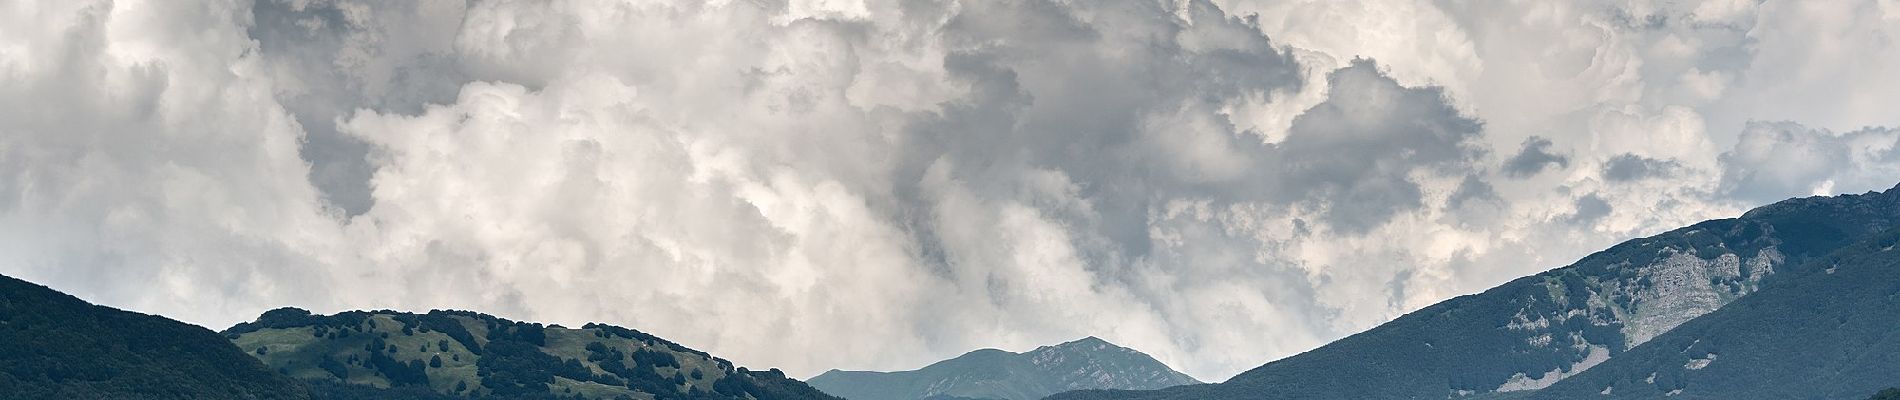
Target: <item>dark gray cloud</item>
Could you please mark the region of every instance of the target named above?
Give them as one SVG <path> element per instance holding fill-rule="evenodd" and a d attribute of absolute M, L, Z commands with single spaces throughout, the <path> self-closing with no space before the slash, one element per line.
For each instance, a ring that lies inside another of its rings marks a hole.
<path fill-rule="evenodd" d="M 1551 153 L 1552 143 L 1549 139 L 1537 136 L 1531 136 L 1522 143 L 1519 152 L 1506 161 L 1502 167 L 1503 172 L 1508 176 L 1515 178 L 1524 178 L 1536 175 L 1553 166 L 1558 169 L 1567 168 L 1569 164 L 1569 157 Z"/>
<path fill-rule="evenodd" d="M 1495 201 L 1500 200 L 1493 186 L 1475 175 L 1466 177 L 1448 199 L 1448 205 L 1452 208 L 1462 207 L 1473 202 L 1490 200 Z"/>
<path fill-rule="evenodd" d="M 357 3 L 326 0 L 262 0 L 251 8 L 253 23 L 246 32 L 258 42 L 258 51 L 278 80 L 278 99 L 305 130 L 305 140 L 298 153 L 311 164 L 310 181 L 322 192 L 326 201 L 342 210 L 347 217 L 364 213 L 374 204 L 369 185 L 376 166 L 369 162 L 372 150 L 364 141 L 338 132 L 335 123 L 360 109 L 388 112 L 416 113 L 426 104 L 452 101 L 460 86 L 473 80 L 458 64 L 450 42 L 462 18 L 459 4 L 444 2 Z"/>
<path fill-rule="evenodd" d="M 1603 176 L 1608 180 L 1614 182 L 1623 182 L 1657 178 L 1666 178 L 1670 176 L 1677 170 L 1683 167 L 1680 163 L 1672 160 L 1660 160 L 1629 153 L 1624 153 L 1611 157 L 1603 163 Z"/>
<path fill-rule="evenodd" d="M 1570 218 L 1575 222 L 1581 224 L 1590 224 L 1610 214 L 1613 210 L 1613 206 L 1607 201 L 1596 193 L 1592 193 L 1580 197 L 1576 200 L 1575 207 L 1575 211 Z"/>
<path fill-rule="evenodd" d="M 1255 170 L 1265 156 L 1260 137 L 1225 126 L 1170 126 L 1199 118 L 1216 119 L 1212 111 L 1230 98 L 1299 89 L 1298 65 L 1247 25 L 1204 2 L 1193 2 L 1188 11 L 1196 24 L 1179 24 L 1159 3 L 1123 3 L 1077 7 L 1048 2 L 981 2 L 971 2 L 941 30 L 948 47 L 942 64 L 949 76 L 970 86 L 969 96 L 949 101 L 941 114 L 922 116 L 908 127 L 916 145 L 905 148 L 896 184 L 900 190 L 910 190 L 932 164 L 948 163 L 953 175 L 989 196 L 1014 197 L 1027 169 L 1054 168 L 1085 189 L 1099 220 L 1072 222 L 1092 229 L 1118 246 L 1089 250 L 1115 253 L 1089 255 L 1099 261 L 1146 254 L 1148 217 L 1157 193 L 1196 193 L 1226 199 L 1260 190 L 1239 171 Z M 1232 40 L 1191 47 L 1196 39 L 1208 37 Z M 1161 121 L 1176 111 L 1187 114 L 1182 121 Z M 919 201 L 906 207 L 929 208 Z"/>
<path fill-rule="evenodd" d="M 1499 195 L 1494 186 L 1474 173 L 1462 180 L 1446 200 L 1445 207 L 1447 213 L 1440 219 L 1447 225 L 1470 227 L 1488 226 L 1499 221 L 1503 212 L 1511 205 Z"/>
<path fill-rule="evenodd" d="M 1324 216 L 1333 228 L 1351 234 L 1363 233 L 1385 222 L 1393 215 L 1421 207 L 1421 190 L 1410 174 L 1421 171 L 1457 176 L 1476 169 L 1475 162 L 1484 152 L 1475 140 L 1481 136 L 1482 123 L 1461 115 L 1449 105 L 1438 87 L 1408 88 L 1383 75 L 1371 60 L 1359 60 L 1329 76 L 1329 99 L 1296 118 L 1285 141 L 1274 149 L 1276 157 L 1262 170 L 1273 170 L 1285 180 L 1274 189 L 1324 207 Z"/>

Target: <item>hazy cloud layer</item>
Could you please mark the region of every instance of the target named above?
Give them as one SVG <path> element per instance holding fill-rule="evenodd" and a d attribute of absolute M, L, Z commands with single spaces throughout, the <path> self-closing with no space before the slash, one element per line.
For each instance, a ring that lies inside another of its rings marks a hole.
<path fill-rule="evenodd" d="M 1786 197 L 1888 188 L 1900 173 L 1900 120 L 1882 110 L 1900 90 L 1881 74 L 1900 67 L 1900 52 L 1886 46 L 1900 29 L 1894 2 L 1644 4 L 1355 1 L 559 2 L 270 0 L 170 2 L 25 2 L 0 4 L 0 270 L 94 300 L 220 328 L 272 307 L 466 309 L 563 324 L 597 321 L 633 326 L 755 366 L 777 366 L 804 377 L 829 369 L 905 369 L 981 347 L 1023 349 L 1091 334 L 1142 350 L 1203 380 L 1215 380 L 1380 323 L 1415 308 L 1566 263 L 1596 248 Z"/>

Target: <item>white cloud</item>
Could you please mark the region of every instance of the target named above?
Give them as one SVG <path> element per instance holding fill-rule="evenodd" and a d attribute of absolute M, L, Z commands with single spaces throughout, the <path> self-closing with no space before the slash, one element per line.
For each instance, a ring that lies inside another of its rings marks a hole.
<path fill-rule="evenodd" d="M 0 49 L 0 137 L 0 246 L 0 266 L 8 274 L 65 289 L 97 301 L 201 321 L 224 321 L 222 316 L 252 314 L 277 303 L 300 302 L 327 296 L 339 231 L 306 178 L 307 166 L 297 155 L 302 132 L 278 105 L 242 30 L 244 7 L 226 2 L 179 4 L 80 2 L 16 3 L 1 6 Z"/>
<path fill-rule="evenodd" d="M 1870 126 L 1900 126 L 1900 117 L 1888 110 L 1894 93 L 1900 93 L 1900 80 L 1890 79 L 1891 72 L 1900 66 L 1900 5 L 1892 0 L 1828 2 L 1774 1 L 1761 4 L 1755 11 L 1753 27 L 1747 33 L 1749 57 L 1744 68 L 1736 74 L 1737 86 L 1716 103 L 1710 114 L 1726 121 L 1716 126 L 1735 133 L 1746 128 L 1746 122 L 1790 120 L 1837 130 L 1850 130 Z"/>
<path fill-rule="evenodd" d="M 1852 126 L 1846 134 L 1789 123 L 1742 124 L 1781 99 L 1798 102 L 1776 116 L 1824 127 L 1890 123 L 1872 109 L 1893 100 L 1873 72 L 1897 54 L 1877 39 L 1894 28 L 1885 7 L 1810 6 L 1781 18 L 1781 3 L 1625 4 L 1617 7 L 1556 3 L 1222 2 L 1245 19 L 1206 2 L 455 2 L 334 1 L 243 3 L 11 3 L 0 6 L 0 124 L 0 270 L 104 302 L 220 327 L 283 304 L 319 309 L 457 307 L 568 325 L 591 320 L 633 326 L 755 366 L 779 366 L 801 377 L 831 368 L 904 369 L 980 347 L 1027 348 L 1093 334 L 1145 351 L 1204 380 L 1217 380 L 1447 298 L 1562 264 L 1607 245 L 1790 195 L 1885 187 L 1896 173 L 1893 130 Z M 1841 47 L 1797 48 L 1789 43 L 1837 37 Z M 1535 168 L 1506 166 L 1530 148 Z M 1827 66 L 1845 58 L 1871 67 Z"/>
<path fill-rule="evenodd" d="M 1900 177 L 1900 130 L 1888 128 L 1870 128 L 1838 134 L 1825 129 L 1814 129 L 1790 122 L 1753 123 L 1743 132 L 1736 147 L 1722 155 L 1725 167 L 1722 177 L 1723 189 L 1738 197 L 1759 201 L 1801 196 L 1839 194 L 1837 187 L 1871 190 L 1883 189 L 1892 185 L 1895 177 Z"/>

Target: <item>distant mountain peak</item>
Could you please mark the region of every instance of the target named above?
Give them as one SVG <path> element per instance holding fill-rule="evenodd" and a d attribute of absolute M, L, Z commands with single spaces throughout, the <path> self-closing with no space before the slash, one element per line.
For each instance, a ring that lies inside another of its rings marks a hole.
<path fill-rule="evenodd" d="M 1103 339 L 1093 336 L 1089 336 L 1067 342 L 1062 343 L 1052 346 L 1045 346 L 1048 347 L 1068 348 L 1089 347 L 1097 347 L 1106 346 L 1121 347 Z"/>
<path fill-rule="evenodd" d="M 1200 382 L 1175 371 L 1150 356 L 1093 336 L 1053 345 L 1042 346 L 1028 352 L 1018 353 L 994 349 L 980 349 L 912 371 L 880 372 L 832 370 L 811 379 L 812 385 L 831 394 L 854 400 L 907 400 L 941 398 L 996 399 L 1036 399 L 1062 391 L 1082 389 L 1152 389 Z"/>

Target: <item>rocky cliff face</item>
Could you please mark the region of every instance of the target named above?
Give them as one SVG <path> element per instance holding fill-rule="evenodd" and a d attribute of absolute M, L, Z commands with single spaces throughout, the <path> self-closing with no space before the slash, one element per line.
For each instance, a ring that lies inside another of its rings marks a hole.
<path fill-rule="evenodd" d="M 1891 230 L 1813 261 L 1787 269 L 1759 291 L 1655 337 L 1586 372 L 1534 393 L 1533 399 L 1565 399 L 1588 398 L 1621 399 L 1694 398 L 1717 399 L 1859 399 L 1900 381 L 1900 335 L 1893 335 L 1894 321 L 1900 320 L 1900 251 L 1894 251 L 1900 240 L 1900 230 Z"/>

